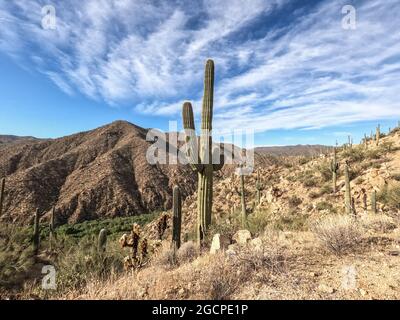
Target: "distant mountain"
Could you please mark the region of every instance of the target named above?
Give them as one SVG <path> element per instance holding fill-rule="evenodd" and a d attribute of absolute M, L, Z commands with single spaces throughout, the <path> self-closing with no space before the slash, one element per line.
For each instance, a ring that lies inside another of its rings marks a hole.
<path fill-rule="evenodd" d="M 54 205 L 60 223 L 81 221 L 106 217 L 135 215 L 172 207 L 172 188 L 176 183 L 180 186 L 183 196 L 190 194 L 195 190 L 197 176 L 188 166 L 178 165 L 150 165 L 146 159 L 146 151 L 153 142 L 146 141 L 147 130 L 124 121 L 118 121 L 94 130 L 52 140 L 36 140 L 32 138 L 1 136 L 0 169 L 0 177 L 6 177 L 6 192 L 2 219 L 24 223 L 31 218 L 37 208 L 42 212 L 48 214 Z"/>
<path fill-rule="evenodd" d="M 315 156 L 332 149 L 332 146 L 316 145 L 294 145 L 292 146 L 279 146 L 263 147 L 259 147 L 255 148 L 255 152 L 261 154 L 266 154 L 274 156 Z"/>
<path fill-rule="evenodd" d="M 0 135 L 0 146 L 12 143 L 22 143 L 29 142 L 38 141 L 39 139 L 29 136 L 25 137 L 10 135 Z"/>

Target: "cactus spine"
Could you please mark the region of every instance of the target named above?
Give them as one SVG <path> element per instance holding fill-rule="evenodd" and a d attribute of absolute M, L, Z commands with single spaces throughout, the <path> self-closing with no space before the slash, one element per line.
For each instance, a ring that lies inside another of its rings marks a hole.
<path fill-rule="evenodd" d="M 346 214 L 350 214 L 352 213 L 351 194 L 349 174 L 349 168 L 347 162 L 344 169 L 345 177 L 345 210 Z"/>
<path fill-rule="evenodd" d="M 376 146 L 380 145 L 379 144 L 380 138 L 380 125 L 379 123 L 376 129 Z"/>
<path fill-rule="evenodd" d="M 332 161 L 331 162 L 332 181 L 333 183 L 333 193 L 336 193 L 337 187 L 337 175 L 339 168 L 339 164 L 337 161 L 337 152 L 336 148 L 334 148 L 334 152 Z"/>
<path fill-rule="evenodd" d="M 105 229 L 101 229 L 98 236 L 98 249 L 99 253 L 104 253 L 106 251 L 107 235 L 107 230 Z"/>
<path fill-rule="evenodd" d="M 4 199 L 5 183 L 5 178 L 3 178 L 1 179 L 0 194 L 0 216 L 2 215 L 3 203 Z"/>
<path fill-rule="evenodd" d="M 178 249 L 180 248 L 181 242 L 181 220 L 182 216 L 181 211 L 182 213 L 181 202 L 181 196 L 180 191 L 178 186 L 173 187 L 173 229 L 172 240 L 172 244 L 174 251 L 174 252 Z"/>
<path fill-rule="evenodd" d="M 33 246 L 34 254 L 37 255 L 38 255 L 40 242 L 40 227 L 39 220 L 40 222 L 39 210 L 37 209 L 34 216 L 34 223 L 33 242 Z"/>
<path fill-rule="evenodd" d="M 376 197 L 376 190 L 373 190 L 371 196 L 371 211 L 373 214 L 377 214 L 377 210 Z"/>
<path fill-rule="evenodd" d="M 201 245 L 203 239 L 208 228 L 211 223 L 213 182 L 213 172 L 220 170 L 223 166 L 223 157 L 220 157 L 220 164 L 212 164 L 212 138 L 211 134 L 212 126 L 213 104 L 214 84 L 214 62 L 211 60 L 207 60 L 205 69 L 204 92 L 202 110 L 202 117 L 200 141 L 200 148 L 198 148 L 194 122 L 193 111 L 191 103 L 186 101 L 183 105 L 183 126 L 185 130 L 187 146 L 188 148 L 186 154 L 192 167 L 198 174 L 198 209 L 197 224 L 196 228 L 198 245 Z"/>

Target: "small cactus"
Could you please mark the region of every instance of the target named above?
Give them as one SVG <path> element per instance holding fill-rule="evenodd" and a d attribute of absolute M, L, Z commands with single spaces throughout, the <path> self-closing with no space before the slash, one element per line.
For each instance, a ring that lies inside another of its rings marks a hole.
<path fill-rule="evenodd" d="M 37 255 L 38 255 L 40 243 L 40 220 L 39 209 L 37 209 L 34 216 L 34 222 L 33 241 L 33 246 L 34 254 Z"/>
<path fill-rule="evenodd" d="M 50 249 L 52 249 L 53 238 L 54 240 L 56 236 L 55 233 L 55 207 L 53 206 L 50 217 L 49 228 L 50 232 L 49 236 L 50 234 L 49 244 L 50 242 Z"/>
<path fill-rule="evenodd" d="M 377 210 L 376 195 L 376 190 L 373 190 L 371 194 L 371 211 L 373 214 L 377 214 Z"/>
<path fill-rule="evenodd" d="M 258 206 L 261 202 L 261 194 L 262 186 L 260 180 L 260 172 L 258 169 L 257 174 L 256 186 L 257 194 L 257 204 Z"/>
<path fill-rule="evenodd" d="M 380 145 L 379 144 L 380 138 L 380 125 L 379 123 L 376 129 L 376 137 L 375 135 L 376 141 L 376 146 Z"/>
<path fill-rule="evenodd" d="M 0 216 L 2 215 L 3 203 L 4 199 L 5 183 L 5 178 L 2 178 L 0 184 L 1 184 L 0 187 Z"/>
<path fill-rule="evenodd" d="M 367 194 L 365 189 L 363 187 L 361 191 L 362 192 L 363 200 L 363 209 L 366 214 L 367 211 Z"/>
<path fill-rule="evenodd" d="M 331 168 L 330 168 L 332 173 L 333 191 L 333 193 L 336 193 L 337 187 L 337 175 L 339 168 L 339 164 L 337 161 L 337 152 L 336 148 L 334 148 L 334 152 L 332 161 L 331 162 Z"/>
<path fill-rule="evenodd" d="M 346 164 L 344 169 L 345 177 L 345 208 L 346 214 L 352 214 L 351 194 L 351 189 L 349 175 L 349 167 L 347 163 Z"/>
<path fill-rule="evenodd" d="M 105 229 L 101 229 L 98 236 L 98 250 L 100 253 L 104 253 L 106 251 L 107 237 L 107 230 Z"/>
<path fill-rule="evenodd" d="M 176 250 L 180 248 L 181 242 L 181 215 L 182 211 L 181 202 L 181 196 L 180 191 L 178 186 L 173 187 L 173 224 L 172 245 L 175 253 Z"/>

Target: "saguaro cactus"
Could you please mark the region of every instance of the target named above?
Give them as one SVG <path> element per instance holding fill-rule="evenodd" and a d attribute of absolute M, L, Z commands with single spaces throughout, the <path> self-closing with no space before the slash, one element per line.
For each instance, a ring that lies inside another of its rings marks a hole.
<path fill-rule="evenodd" d="M 379 123 L 376 129 L 376 146 L 380 145 L 379 144 L 380 138 L 380 125 Z"/>
<path fill-rule="evenodd" d="M 34 254 L 37 255 L 39 251 L 40 239 L 40 225 L 39 223 L 40 219 L 39 210 L 37 209 L 34 216 L 34 223 L 33 242 L 33 246 Z"/>
<path fill-rule="evenodd" d="M 352 146 L 352 139 L 350 135 L 348 135 L 348 144 L 351 149 Z"/>
<path fill-rule="evenodd" d="M 256 186 L 257 194 L 257 204 L 258 206 L 261 202 L 261 192 L 262 186 L 260 180 L 260 173 L 258 169 L 257 174 Z"/>
<path fill-rule="evenodd" d="M 200 148 L 198 148 L 197 139 L 195 131 L 194 119 L 192 106 L 190 102 L 183 103 L 183 126 L 185 130 L 187 146 L 188 148 L 186 154 L 188 160 L 192 167 L 198 174 L 198 206 L 197 228 L 196 226 L 198 244 L 200 245 L 211 222 L 212 201 L 213 193 L 213 172 L 220 170 L 223 166 L 223 157 L 220 157 L 220 164 L 213 164 L 212 140 L 211 132 L 212 128 L 214 79 L 214 62 L 211 60 L 207 60 L 205 69 L 204 92 L 202 110 L 202 117 L 200 141 Z"/>
<path fill-rule="evenodd" d="M 2 215 L 2 211 L 4 198 L 5 184 L 5 178 L 2 178 L 0 184 L 1 184 L 0 187 L 0 216 Z"/>
<path fill-rule="evenodd" d="M 53 206 L 50 217 L 49 227 L 50 233 L 50 240 L 49 238 L 50 245 L 50 249 L 52 249 L 53 238 L 54 240 L 55 238 L 55 207 Z"/>
<path fill-rule="evenodd" d="M 371 212 L 374 214 L 378 213 L 377 212 L 376 195 L 376 190 L 373 190 L 371 194 Z"/>
<path fill-rule="evenodd" d="M 347 162 L 344 169 L 345 177 L 345 208 L 346 214 L 350 214 L 352 213 L 351 194 L 351 189 L 349 175 L 349 168 Z"/>
<path fill-rule="evenodd" d="M 107 237 L 107 230 L 105 229 L 101 229 L 98 236 L 98 250 L 100 253 L 104 253 L 106 249 Z"/>
<path fill-rule="evenodd" d="M 368 140 L 366 132 L 364 135 L 364 141 L 365 147 L 367 150 L 368 146 Z"/>
<path fill-rule="evenodd" d="M 173 187 L 173 224 L 172 245 L 175 253 L 176 250 L 180 248 L 181 242 L 181 221 L 182 217 L 181 214 L 182 210 L 181 205 L 181 196 L 180 191 L 178 186 Z"/>
<path fill-rule="evenodd" d="M 334 152 L 332 161 L 331 162 L 331 168 L 330 168 L 332 173 L 333 191 L 335 193 L 336 193 L 337 185 L 337 175 L 339 168 L 339 164 L 337 161 L 337 152 L 336 148 L 334 148 Z"/>
<path fill-rule="evenodd" d="M 241 215 L 242 227 L 245 228 L 247 224 L 247 214 L 246 210 L 245 191 L 245 186 L 244 175 L 241 171 L 240 179 L 241 189 Z M 243 166 L 239 169 L 243 170 Z"/>

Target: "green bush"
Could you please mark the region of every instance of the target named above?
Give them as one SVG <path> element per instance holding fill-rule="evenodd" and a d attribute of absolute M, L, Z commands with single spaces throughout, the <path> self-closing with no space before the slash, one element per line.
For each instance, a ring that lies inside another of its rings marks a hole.
<path fill-rule="evenodd" d="M 393 209 L 400 209 L 400 183 L 396 181 L 396 182 L 389 184 L 385 185 L 383 189 L 377 194 L 377 201 L 382 203 Z"/>
<path fill-rule="evenodd" d="M 288 200 L 288 202 L 289 206 L 293 208 L 294 207 L 296 207 L 302 203 L 302 201 L 299 197 L 295 196 L 291 196 Z"/>
<path fill-rule="evenodd" d="M 316 208 L 318 211 L 327 210 L 332 213 L 336 212 L 336 211 L 331 203 L 325 201 L 321 201 L 316 204 Z"/>

